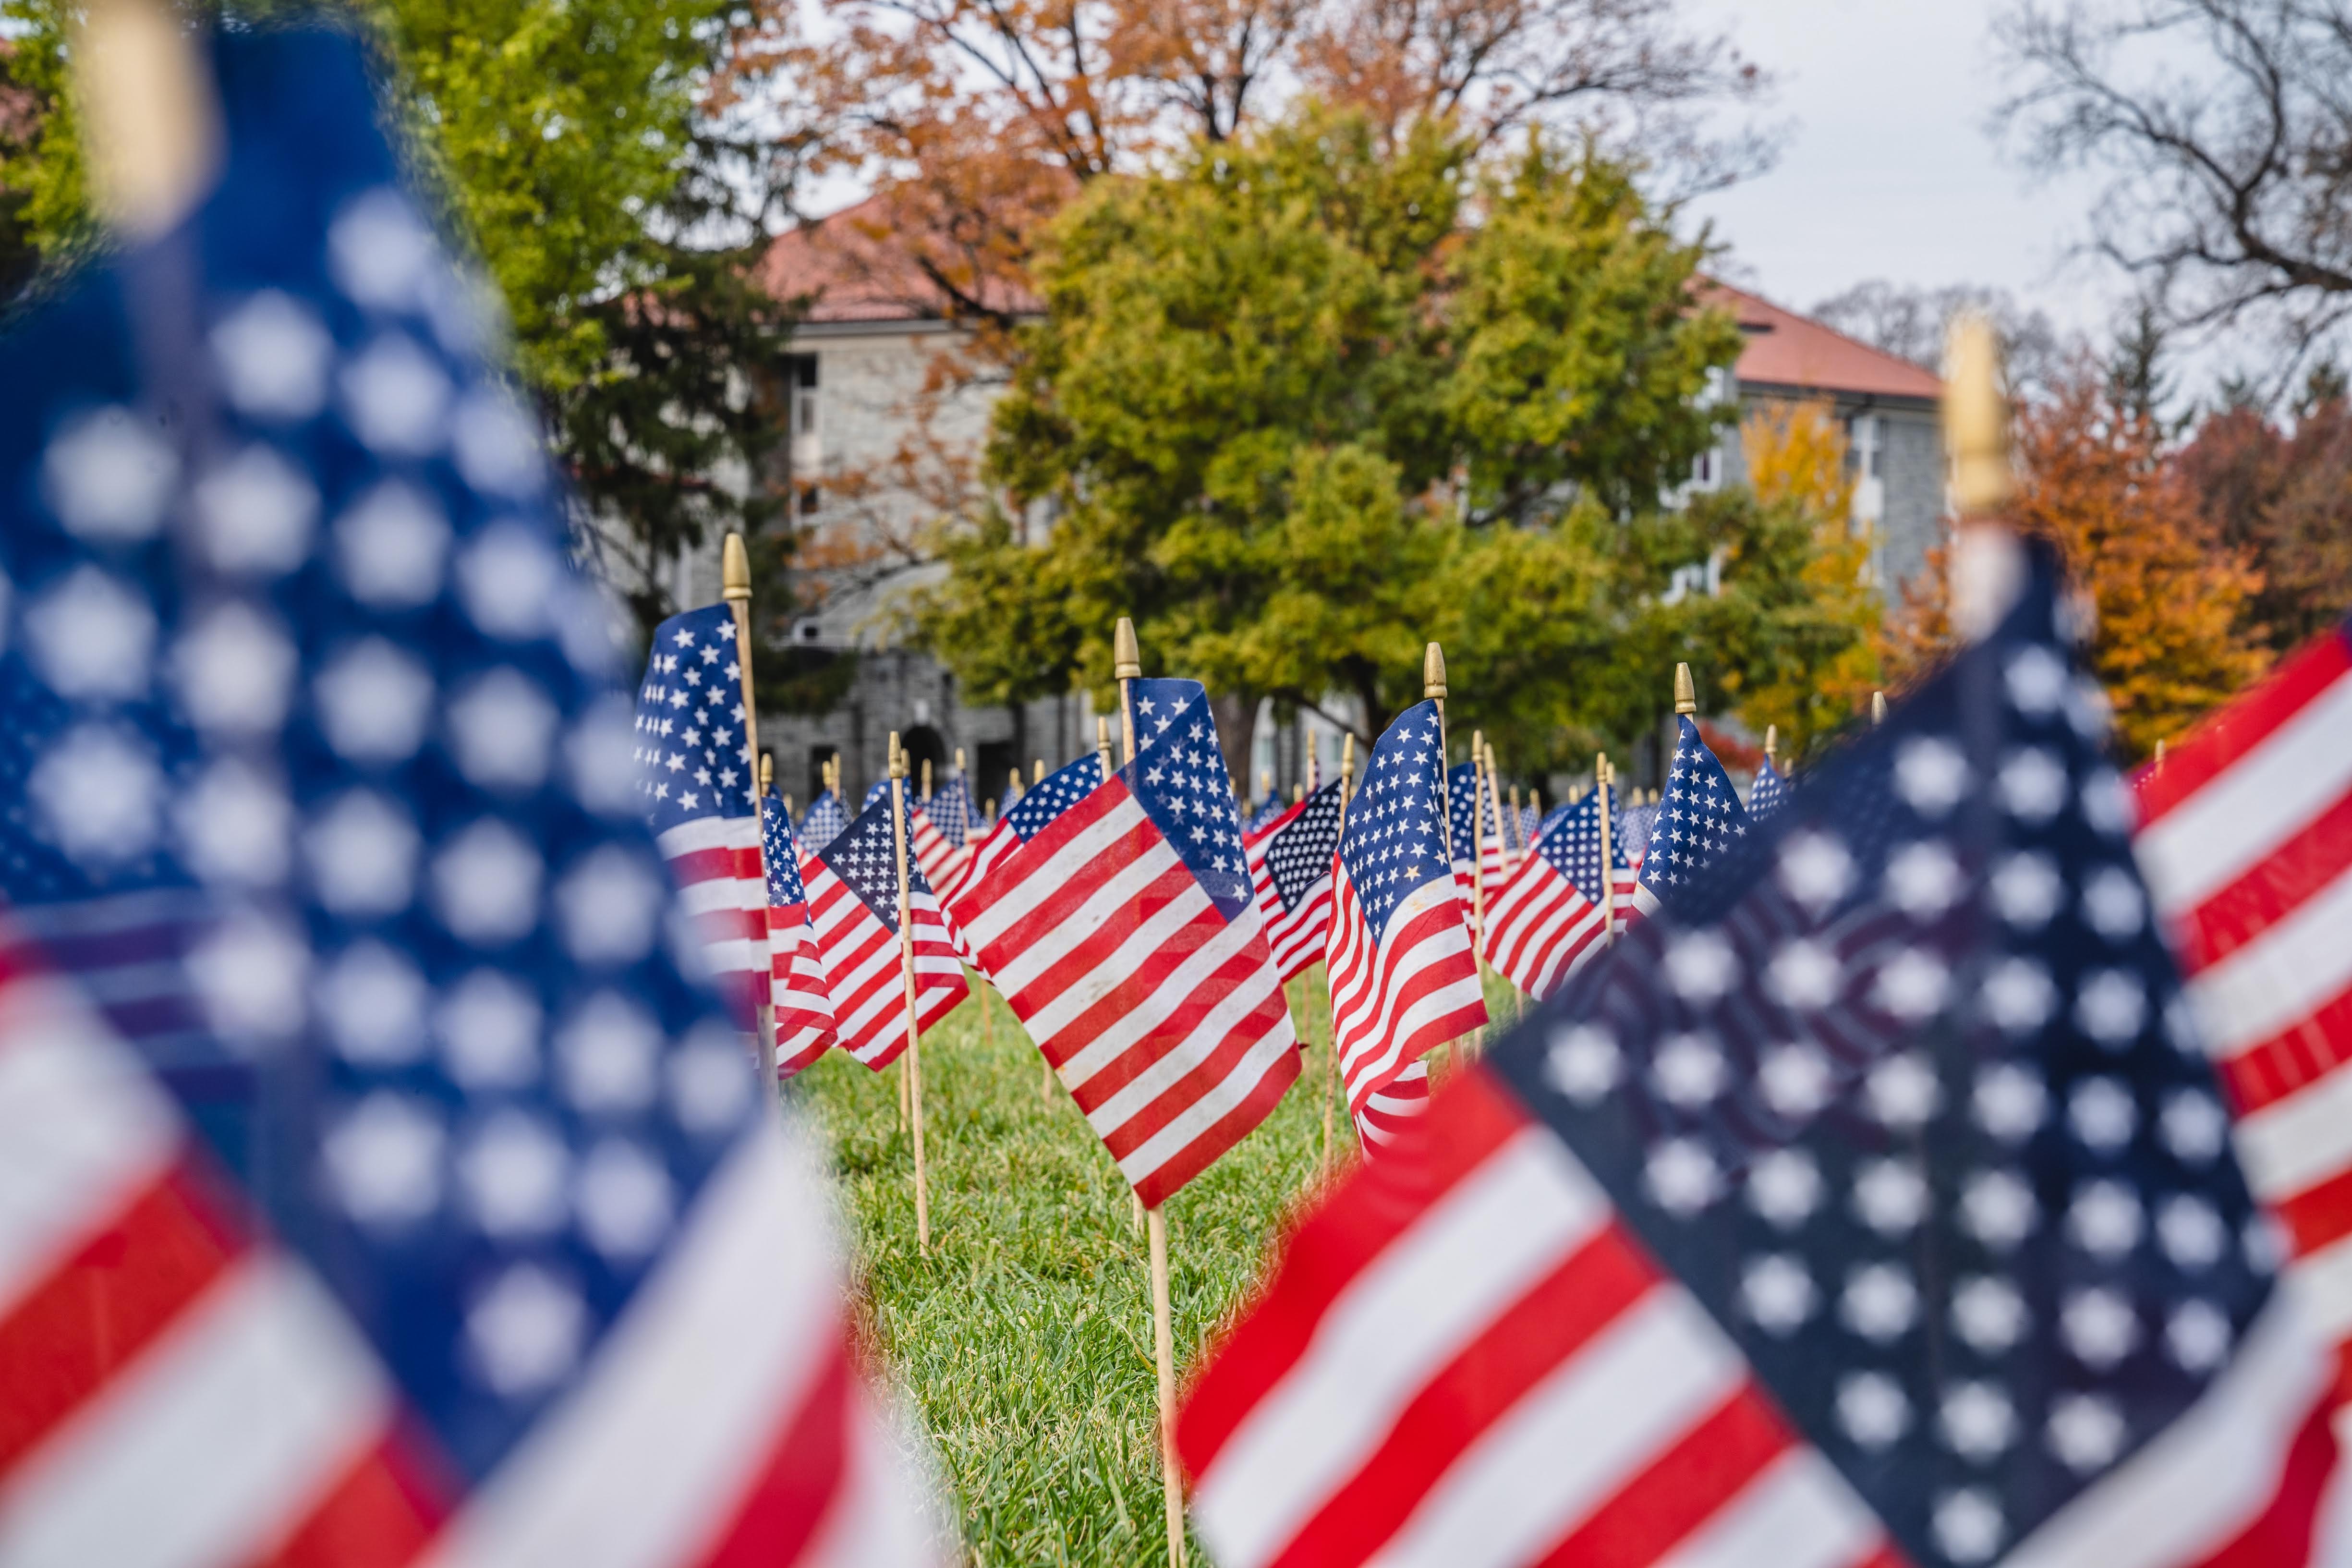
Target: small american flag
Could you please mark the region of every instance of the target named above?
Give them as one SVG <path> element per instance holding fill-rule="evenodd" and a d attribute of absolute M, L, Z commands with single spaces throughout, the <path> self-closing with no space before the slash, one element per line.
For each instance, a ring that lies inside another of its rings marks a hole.
<path fill-rule="evenodd" d="M 800 851 L 782 800 L 772 793 L 761 800 L 771 982 L 779 1079 L 790 1078 L 812 1064 L 835 1041 L 835 1022 L 821 955 L 799 870 Z"/>
<path fill-rule="evenodd" d="M 475 291 L 446 261 L 370 114 L 380 98 L 352 40 L 311 30 L 216 35 L 225 166 L 181 230 L 86 273 L 0 342 L 0 890 L 11 910 L 0 937 L 0 1563 L 36 1564 L 563 1564 L 574 1568 L 931 1562 L 916 1494 L 854 1363 L 820 1158 L 792 1131 L 673 928 L 677 900 L 644 816 L 607 607 L 569 563 L 566 514 L 529 413 L 484 363 Z M 185 933 L 184 952 L 156 947 L 137 988 L 179 1021 L 131 1037 L 87 1004 L 81 963 L 131 1013 L 125 898 Z M 218 1091 L 169 1069 L 200 1032 L 243 1071 Z M 36 903 L 61 942 L 21 942 L 16 913 Z"/>
<path fill-rule="evenodd" d="M 930 799 L 913 808 L 908 818 L 916 857 L 939 901 L 950 901 L 969 871 L 981 826 L 963 775 L 960 772 L 950 777 Z"/>
<path fill-rule="evenodd" d="M 1617 809 L 1612 842 L 1622 844 L 1630 865 L 1637 873 L 1643 861 L 1659 810 L 1655 804 L 1625 805 Z"/>
<path fill-rule="evenodd" d="M 1340 812 L 1339 786 L 1336 781 L 1297 805 L 1277 820 L 1270 831 L 1247 845 L 1253 880 L 1271 952 L 1285 983 L 1308 968 L 1324 955 L 1332 899 L 1334 857 L 1338 847 Z"/>
<path fill-rule="evenodd" d="M 1696 882 L 1708 867 L 1749 834 L 1748 816 L 1720 763 L 1702 738 L 1696 723 L 1686 714 L 1678 721 L 1679 738 L 1664 791 L 1650 829 L 1647 847 L 1639 865 L 1634 907 L 1643 914 L 1650 914 L 1684 887 Z"/>
<path fill-rule="evenodd" d="M 2281 1219 L 2291 1253 L 2289 1270 L 2321 1331 L 2338 1348 L 2352 1341 L 2352 627 L 2340 626 L 2310 644 L 2137 777 L 2138 858 L 2189 976 L 2185 991 L 2236 1115 L 2236 1148 L 2255 1192 Z M 2064 920 L 2064 900 L 2032 864 L 2018 864 L 2001 885 L 2020 921 Z M 2138 917 L 2120 884 L 2084 889 L 2083 917 L 2120 925 Z M 2052 700 L 2029 669 L 2027 697 Z"/>
<path fill-rule="evenodd" d="M 1597 903 L 1602 891 L 1598 790 L 1580 799 L 1559 807 L 1551 814 L 1538 840 L 1557 833 L 1561 836 L 1562 867 L 1566 874 L 1587 897 Z M 1636 874 L 1628 854 L 1641 846 L 1620 836 L 1617 830 L 1624 825 L 1622 809 L 1612 809 L 1609 878 L 1614 889 L 1616 915 L 1621 931 L 1633 916 Z M 1617 796 L 1613 786 L 1609 793 L 1612 803 Z"/>
<path fill-rule="evenodd" d="M 1768 758 L 1760 763 L 1751 784 L 1747 808 L 1750 822 L 1760 822 L 1787 805 L 1790 792 L 1789 783 Z"/>
<path fill-rule="evenodd" d="M 2055 587 L 2045 558 L 2006 624 L 1811 775 L 1807 790 L 1621 941 L 1443 1095 L 1412 1149 L 1360 1169 L 1292 1233 L 1258 1301 L 1213 1353 L 1178 1418 L 1199 1529 L 1223 1568 L 1369 1563 L 2136 1568 L 2302 1563 L 2333 1464 L 2330 1355 L 2273 1275 L 2272 1243 L 2229 1147 L 2225 1116 L 2132 867 L 2127 791 L 2098 752 L 2099 713 L 2055 639 Z"/>
<path fill-rule="evenodd" d="M 706 960 L 740 1026 L 750 1031 L 771 964 L 767 946 L 767 889 L 761 868 L 761 815 L 756 801 L 756 769 L 750 760 L 735 626 L 730 607 L 722 603 L 663 620 L 653 637 L 635 715 L 635 755 L 644 773 L 640 788 L 647 818 L 699 937 Z"/>
<path fill-rule="evenodd" d="M 1444 768 L 1439 715 L 1433 700 L 1407 709 L 1383 733 L 1367 762 L 1362 786 L 1349 802 L 1339 861 L 1327 959 L 1332 1002 L 1333 1039 L 1360 1137 L 1370 1146 L 1391 1143 L 1427 1104 L 1429 1089 L 1424 1052 L 1484 1025 L 1486 1016 L 1462 889 L 1447 853 L 1444 808 L 1437 792 Z"/>
<path fill-rule="evenodd" d="M 830 788 L 820 793 L 811 803 L 799 826 L 798 837 L 803 847 L 813 852 L 830 845 L 848 825 L 848 818 L 836 794 Z"/>
<path fill-rule="evenodd" d="M 1244 825 L 1244 835 L 1253 837 L 1263 834 L 1278 819 L 1294 807 L 1294 803 L 1285 801 L 1268 784 L 1258 803 L 1249 812 Z"/>
<path fill-rule="evenodd" d="M 1467 878 L 1475 858 L 1478 868 L 1477 873 L 1488 896 L 1500 884 L 1504 865 L 1501 826 L 1481 770 L 1470 763 L 1454 765 L 1448 776 L 1449 837 L 1455 868 Z"/>
<path fill-rule="evenodd" d="M 801 867 L 840 1047 L 855 1059 L 877 1071 L 894 1062 L 908 1043 L 901 961 L 893 826 L 886 784 L 886 798 L 866 807 L 832 843 L 803 860 Z M 908 847 L 906 865 L 913 932 L 918 1029 L 928 1030 L 951 1012 L 968 994 L 968 984 L 940 907 Z"/>
<path fill-rule="evenodd" d="M 1295 1037 L 1250 884 L 1236 808 L 1203 688 L 1190 680 L 1139 679 L 1128 683 L 1139 749 L 1128 765 L 1108 779 L 1081 763 L 1055 774 L 1008 813 L 1009 849 L 972 877 L 953 910 L 981 961 L 1146 1205 L 1157 1206 L 1257 1126 L 1299 1072 Z"/>
<path fill-rule="evenodd" d="M 1500 889 L 1488 891 L 1483 946 L 1488 962 L 1525 994 L 1540 1000 L 1552 994 L 1576 969 L 1601 951 L 1603 928 L 1598 826 L 1600 797 L 1598 792 L 1568 807 Z M 1622 914 L 1615 924 L 1623 930 Z"/>

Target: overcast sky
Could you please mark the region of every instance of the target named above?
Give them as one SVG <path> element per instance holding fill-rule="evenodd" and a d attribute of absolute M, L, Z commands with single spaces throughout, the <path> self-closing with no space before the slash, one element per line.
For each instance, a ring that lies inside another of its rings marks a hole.
<path fill-rule="evenodd" d="M 2062 328 L 2091 331 L 2104 326 L 2125 292 L 2115 275 L 2093 262 L 2067 260 L 2095 188 L 2080 180 L 2042 187 L 2002 154 L 1986 123 L 1999 95 L 1989 34 L 1994 5 L 1965 0 L 1692 0 L 1693 20 L 1728 30 L 1746 54 L 1778 78 L 1777 112 L 1794 125 L 1780 161 L 1768 174 L 1697 205 L 1732 248 L 1730 276 L 1780 303 L 1800 310 L 1869 278 L 1927 286 L 1962 282 L 2000 286 L 2046 310 Z"/>

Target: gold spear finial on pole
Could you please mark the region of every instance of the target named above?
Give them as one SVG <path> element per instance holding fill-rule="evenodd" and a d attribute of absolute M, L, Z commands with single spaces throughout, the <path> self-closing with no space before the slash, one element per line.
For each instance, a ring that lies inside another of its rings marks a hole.
<path fill-rule="evenodd" d="M 2008 407 L 2000 388 L 2000 353 L 1995 330 L 1985 317 L 1972 312 L 1954 320 L 1948 340 L 1943 415 L 1945 442 L 1953 466 L 1953 498 L 1958 515 L 1963 519 L 1997 515 L 2007 504 L 2014 489 L 2008 438 Z"/>
<path fill-rule="evenodd" d="M 1979 640 L 1994 628 L 2021 589 L 2025 572 L 2023 552 L 2012 534 L 1997 521 L 2013 494 L 2014 479 L 2009 444 L 2009 408 L 2001 387 L 2000 352 L 1995 330 L 1982 315 L 1969 314 L 1955 319 L 1948 337 L 1942 407 L 1944 445 L 1951 465 L 1952 506 L 1958 520 L 1948 569 L 1950 619 L 1955 632 L 1967 640 Z"/>
<path fill-rule="evenodd" d="M 759 781 L 760 792 L 762 797 L 766 796 L 772 789 L 772 754 L 762 752 L 760 759 L 760 771 Z"/>
<path fill-rule="evenodd" d="M 1871 718 L 1874 727 L 1885 723 L 1887 711 L 1885 699 L 1883 690 L 1874 690 L 1871 704 Z"/>
<path fill-rule="evenodd" d="M 1777 742 L 1777 725 L 1769 723 L 1763 743 L 1763 752 L 1767 762 L 1777 766 L 1776 746 Z"/>
<path fill-rule="evenodd" d="M 1447 695 L 1447 680 L 1444 661 L 1441 646 L 1433 641 L 1426 645 L 1423 668 L 1424 697 L 1443 703 Z"/>
<path fill-rule="evenodd" d="M 1695 684 L 1688 663 L 1677 663 L 1674 679 L 1674 710 L 1678 715 L 1695 715 L 1696 711 Z"/>
<path fill-rule="evenodd" d="M 81 24 L 72 29 L 68 57 L 82 118 L 93 204 L 111 227 L 134 239 L 160 235 L 178 223 L 202 198 L 220 167 L 222 137 L 210 77 L 194 43 L 171 6 L 157 0 L 100 0 L 88 7 Z"/>
<path fill-rule="evenodd" d="M 1139 647 L 1132 620 L 1127 616 L 1120 616 L 1116 623 L 1114 639 L 1114 679 L 1121 681 L 1140 678 Z"/>

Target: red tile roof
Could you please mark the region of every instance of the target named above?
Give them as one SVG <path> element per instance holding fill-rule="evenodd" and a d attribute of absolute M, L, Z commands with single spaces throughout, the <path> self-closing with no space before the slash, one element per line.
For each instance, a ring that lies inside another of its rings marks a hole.
<path fill-rule="evenodd" d="M 780 299 L 806 294 L 815 297 L 805 320 L 814 322 L 877 321 L 937 320 L 950 314 L 949 296 L 920 265 L 910 248 L 894 242 L 896 227 L 883 198 L 877 195 L 823 218 L 804 223 L 779 237 L 762 258 L 759 269 L 761 281 Z M 980 299 L 991 309 L 1021 315 L 1038 309 L 1033 295 L 995 279 L 982 279 Z"/>
<path fill-rule="evenodd" d="M 894 242 L 895 226 L 882 198 L 875 197 L 789 231 L 775 240 L 760 265 L 762 282 L 778 296 L 814 295 L 807 320 L 818 323 L 936 320 L 950 314 L 949 298 L 906 247 Z M 1736 288 L 1708 279 L 1702 285 L 1703 297 L 1733 311 L 1746 339 L 1735 373 L 1742 384 L 1830 393 L 1933 400 L 1940 395 L 1940 382 L 1931 372 Z M 992 309 L 1015 315 L 1034 312 L 1038 301 L 1025 290 L 992 279 L 982 283 L 982 300 Z"/>
<path fill-rule="evenodd" d="M 1736 314 L 1746 342 L 1735 368 L 1742 384 L 1789 387 L 1818 392 L 1934 400 L 1941 395 L 1941 383 L 1934 374 L 1911 362 L 1861 342 L 1822 323 L 1783 309 L 1747 292 L 1709 279 L 1702 294 Z"/>

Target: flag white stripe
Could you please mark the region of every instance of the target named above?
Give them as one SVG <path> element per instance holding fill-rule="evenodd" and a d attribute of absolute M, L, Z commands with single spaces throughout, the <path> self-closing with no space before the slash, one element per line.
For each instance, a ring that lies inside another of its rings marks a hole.
<path fill-rule="evenodd" d="M 1219 1561 L 1237 1568 L 1267 1561 L 1386 1437 L 1397 1415 L 1436 1371 L 1568 1255 L 1610 1222 L 1606 1198 L 1545 1126 L 1530 1126 L 1493 1154 L 1385 1249 L 1333 1303 L 1304 1353 L 1243 1420 L 1200 1483 L 1194 1512 Z"/>
<path fill-rule="evenodd" d="M 23 977 L 0 987 L 0 1311 L 47 1279 L 64 1254 L 110 1222 L 138 1193 L 158 1180 L 176 1155 L 179 1140 L 174 1119 L 145 1067 L 55 981 Z"/>
<path fill-rule="evenodd" d="M 1654 1563 L 1652 1568 L 1751 1568 L 1767 1563 L 1773 1568 L 1841 1568 L 1858 1562 L 1885 1539 L 1880 1522 L 1853 1488 L 1817 1450 L 1801 1445 L 1779 1457 L 1723 1507 Z"/>
<path fill-rule="evenodd" d="M 486 1481 L 425 1562 L 434 1568 L 509 1568 L 529 1563 L 579 1568 L 661 1568 L 698 1558 L 703 1542 L 730 1523 L 758 1468 L 769 1459 L 781 1421 L 805 1401 L 812 1379 L 832 1364 L 822 1337 L 841 1333 L 820 1176 L 804 1149 L 767 1117 L 707 1184 L 683 1234 L 603 1343 L 593 1373 Z"/>
<path fill-rule="evenodd" d="M 2149 1441 L 2135 1457 L 2063 1507 L 2001 1561 L 2002 1568 L 2163 1568 L 2200 1560 L 2236 1535 L 2274 1496 L 2286 1451 L 2326 1384 L 2327 1360 L 2291 1296 L 2283 1290 L 2247 1331 L 2236 1356 L 2200 1399 Z"/>
<path fill-rule="evenodd" d="M 68 1568 L 203 1568 L 253 1560 L 277 1542 L 383 1434 L 392 1416 L 392 1394 L 373 1352 L 320 1285 L 290 1259 L 265 1252 L 251 1255 L 188 1306 L 160 1340 L 118 1373 L 68 1424 L 22 1463 L 0 1503 L 0 1566 Z"/>
<path fill-rule="evenodd" d="M 1539 1382 L 1455 1458 L 1396 1536 L 1372 1561 L 1387 1568 L 1498 1568 L 1531 1561 L 1599 1509 L 1742 1384 L 1747 1368 L 1738 1350 L 1687 1292 L 1669 1282 L 1653 1289 Z"/>
<path fill-rule="evenodd" d="M 2284 1277 L 2286 1289 L 2297 1298 L 2305 1321 L 2315 1331 L 2332 1343 L 2352 1337 L 2352 1236 L 2347 1236 L 2295 1259 Z"/>
<path fill-rule="evenodd" d="M 2258 1195 L 2273 1203 L 2290 1197 L 2337 1173 L 2352 1163 L 2352 1065 L 2337 1068 L 2294 1094 L 2238 1120 L 2234 1140 L 2250 1184 Z"/>
<path fill-rule="evenodd" d="M 2284 1033 L 2352 986 L 2352 879 L 2348 868 L 2253 941 L 2190 977 L 2185 985 L 2212 1054 L 2226 1058 Z"/>
<path fill-rule="evenodd" d="M 2206 784 L 2136 835 L 2134 847 L 2158 906 L 2173 913 L 2195 908 L 2303 830 L 2315 817 L 2352 791 L 2352 751 L 2341 740 L 2352 728 L 2352 676 L 2340 678 Z"/>

